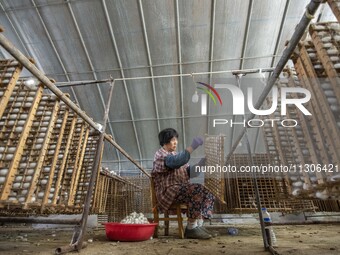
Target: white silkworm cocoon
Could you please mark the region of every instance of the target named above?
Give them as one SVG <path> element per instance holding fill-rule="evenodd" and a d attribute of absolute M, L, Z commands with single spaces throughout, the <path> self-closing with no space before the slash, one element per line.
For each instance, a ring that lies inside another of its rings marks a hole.
<path fill-rule="evenodd" d="M 131 214 L 124 218 L 121 222 L 121 223 L 130 224 L 148 224 L 149 222 L 145 216 L 141 213 L 132 212 Z"/>

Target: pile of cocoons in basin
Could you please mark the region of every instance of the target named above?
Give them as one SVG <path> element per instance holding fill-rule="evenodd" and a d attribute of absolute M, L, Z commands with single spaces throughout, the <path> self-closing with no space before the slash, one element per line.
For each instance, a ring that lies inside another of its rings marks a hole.
<path fill-rule="evenodd" d="M 131 224 L 149 224 L 149 222 L 147 218 L 141 213 L 132 212 L 132 213 L 124 218 L 120 223 Z"/>

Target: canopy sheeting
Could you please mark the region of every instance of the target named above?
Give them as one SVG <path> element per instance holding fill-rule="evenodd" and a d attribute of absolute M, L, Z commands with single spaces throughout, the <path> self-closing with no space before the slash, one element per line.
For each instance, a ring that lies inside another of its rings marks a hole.
<path fill-rule="evenodd" d="M 214 86 L 216 84 L 237 84 L 235 77 L 230 70 L 263 69 L 275 67 L 285 46 L 286 41 L 290 39 L 296 26 L 304 13 L 309 0 L 161 0 L 155 1 L 135 0 L 0 0 L 0 22 L 4 30 L 3 34 L 28 57 L 33 58 L 38 68 L 58 83 L 107 79 L 111 76 L 116 79 L 106 132 L 123 148 L 146 169 L 151 169 L 154 152 L 159 148 L 157 133 L 164 128 L 173 127 L 179 132 L 179 151 L 190 145 L 193 137 L 198 136 L 222 134 L 226 136 L 225 153 L 229 151 L 240 131 L 239 124 L 231 126 L 230 122 L 242 123 L 243 116 L 233 116 L 233 100 L 228 90 L 217 90 L 222 100 L 208 88 L 196 83 L 201 82 Z M 90 116 L 98 123 L 103 119 L 105 105 L 110 85 L 103 83 L 81 86 L 59 87 Z M 103 164 L 123 174 L 134 174 L 139 172 L 134 165 L 109 144 L 104 149 Z M 259 96 L 264 86 L 259 74 L 248 74 L 241 79 L 243 92 L 249 86 L 253 88 L 253 103 Z M 250 129 L 249 134 L 251 146 L 254 152 L 266 152 L 260 129 Z M 312 22 L 336 20 L 327 4 L 322 4 Z M 201 115 L 202 99 L 208 90 L 213 94 L 207 96 L 207 115 Z M 193 163 L 203 156 L 204 151 L 202 147 L 192 154 Z M 7 51 L 0 47 L 0 57 L 5 58 L 12 58 Z M 236 152 L 247 153 L 245 144 L 241 142 Z M 227 124 L 214 125 L 214 119 L 228 120 Z M 191 102 L 196 90 L 199 95 L 198 103 Z M 26 71 L 23 75 L 29 77 L 30 73 Z M 249 113 L 248 107 L 244 109 Z"/>

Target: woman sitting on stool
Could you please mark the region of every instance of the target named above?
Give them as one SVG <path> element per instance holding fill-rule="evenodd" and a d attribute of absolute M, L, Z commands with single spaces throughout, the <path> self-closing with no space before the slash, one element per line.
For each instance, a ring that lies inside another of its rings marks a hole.
<path fill-rule="evenodd" d="M 156 195 L 160 211 L 166 211 L 174 203 L 185 203 L 188 207 L 188 222 L 185 231 L 185 237 L 193 239 L 208 239 L 212 237 L 211 233 L 203 227 L 203 218 L 211 218 L 215 198 L 203 185 L 189 182 L 190 177 L 195 177 L 194 174 L 200 174 L 195 171 L 196 166 L 201 166 L 205 165 L 205 159 L 201 159 L 198 164 L 191 166 L 187 164 L 190 158 L 190 154 L 201 145 L 203 144 L 202 138 L 198 137 L 194 138 L 190 146 L 183 151 L 178 153 L 176 151 L 178 140 L 178 134 L 176 129 L 168 128 L 161 131 L 158 136 L 161 148 L 155 154 L 153 164 L 153 169 L 151 173 L 154 181 Z"/>

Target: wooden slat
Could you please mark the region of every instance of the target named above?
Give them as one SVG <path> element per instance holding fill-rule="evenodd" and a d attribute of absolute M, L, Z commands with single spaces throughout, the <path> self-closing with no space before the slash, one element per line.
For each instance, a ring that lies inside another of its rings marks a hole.
<path fill-rule="evenodd" d="M 333 114 L 332 114 L 327 101 L 319 83 L 317 81 L 317 76 L 314 70 L 306 50 L 304 47 L 301 47 L 300 51 L 301 55 L 297 62 L 301 61 L 301 65 L 305 68 L 299 69 L 303 72 L 302 75 L 304 82 L 307 86 L 307 88 L 312 94 L 313 98 L 317 98 L 319 100 L 312 100 L 312 104 L 315 104 L 314 108 L 316 111 L 316 117 L 321 120 L 319 122 L 320 124 L 326 132 L 324 132 L 325 136 L 330 147 L 329 152 L 332 156 L 334 162 L 340 162 L 340 135 L 339 130 Z"/>
<path fill-rule="evenodd" d="M 95 154 L 97 146 L 99 136 L 95 134 L 88 137 L 87 142 L 82 164 L 82 169 L 80 174 L 79 181 L 77 187 L 76 198 L 75 203 L 76 205 L 81 204 L 82 204 L 85 199 L 87 192 L 92 172 L 93 163 L 94 163 Z"/>
<path fill-rule="evenodd" d="M 323 132 L 319 122 L 317 119 L 317 114 L 319 114 L 316 110 L 315 112 L 316 107 L 317 107 L 314 101 L 312 99 L 312 106 L 310 109 L 312 116 L 316 116 L 315 118 L 307 118 L 308 121 L 309 119 L 309 125 L 311 125 L 313 129 L 314 135 L 314 140 L 317 146 L 320 157 L 321 162 L 325 163 L 329 163 L 330 161 L 327 154 L 328 149 L 325 147 L 323 134 L 324 135 L 326 134 Z M 307 89 L 309 89 L 309 85 L 308 80 L 306 82 L 304 69 L 301 61 L 297 60 L 295 64 L 295 67 L 297 71 L 301 81 Z"/>
<path fill-rule="evenodd" d="M 315 163 L 319 162 L 319 159 L 317 155 L 315 146 L 313 142 L 313 138 L 311 133 L 308 127 L 308 125 L 313 127 L 314 131 L 317 127 L 316 126 L 315 120 L 313 117 L 309 122 L 307 126 L 307 124 L 305 116 L 300 112 L 302 111 L 297 111 L 297 114 L 301 128 L 302 128 L 303 134 L 305 138 L 304 141 L 305 141 L 307 145 L 306 147 L 311 155 L 311 160 L 310 158 L 311 163 Z M 294 87 L 298 86 L 294 83 L 291 72 L 289 74 L 288 83 L 288 87 Z M 313 115 L 314 115 L 314 111 L 311 106 L 307 108 L 312 114 Z M 292 94 L 293 98 L 297 99 L 298 97 L 296 94 Z"/>
<path fill-rule="evenodd" d="M 98 169 L 97 173 L 96 182 L 97 183 L 99 179 L 101 171 Z M 102 146 L 102 148 L 100 158 L 100 162 L 102 159 L 104 148 L 104 146 Z M 97 194 L 94 194 L 93 197 L 93 202 L 94 200 L 94 196 Z M 117 192 L 119 191 L 117 190 L 116 190 Z M 100 163 L 99 166 L 101 165 Z"/>
<path fill-rule="evenodd" d="M 11 67 L 15 69 L 14 70 L 11 78 L 10 78 L 3 95 L 0 98 L 0 118 L 1 118 L 5 110 L 10 97 L 16 85 L 23 66 L 19 65 L 15 67 Z M 6 69 L 3 71 L 5 72 L 8 70 L 6 65 Z M 2 84 L 4 82 L 2 78 L 1 81 Z M 11 61 L 9 61 L 9 65 Z"/>
<path fill-rule="evenodd" d="M 69 113 L 67 109 L 66 108 L 64 112 L 63 110 L 64 115 L 63 117 L 61 126 L 59 131 L 59 135 L 58 137 L 54 155 L 50 166 L 50 171 L 48 179 L 48 183 L 47 183 L 44 196 L 42 200 L 41 214 L 43 212 L 46 204 L 47 204 L 49 195 L 53 180 L 53 176 L 54 176 L 59 155 L 61 144 L 63 139 L 64 133 L 68 118 L 68 113 Z"/>
<path fill-rule="evenodd" d="M 82 170 L 82 166 L 86 147 L 88 137 L 89 133 L 89 129 L 86 125 L 82 125 L 78 149 L 79 153 L 77 155 L 76 160 L 76 164 L 75 164 L 71 182 L 70 187 L 70 191 L 68 205 L 73 205 L 77 187 L 81 170 Z"/>
<path fill-rule="evenodd" d="M 318 31 L 315 30 L 315 25 L 311 25 L 309 29 L 310 34 L 318 56 L 321 62 L 324 67 L 329 79 L 331 85 L 334 92 L 334 95 L 337 99 L 339 103 L 340 101 L 340 78 L 331 60 L 327 51 L 324 47 L 324 42 L 323 44 L 322 40 L 318 34 Z M 332 35 L 329 30 L 327 31 L 330 37 Z"/>
<path fill-rule="evenodd" d="M 336 18 L 337 18 L 338 22 L 340 22 L 340 14 L 339 1 L 337 0 L 327 0 L 328 3 L 332 11 Z"/>
<path fill-rule="evenodd" d="M 44 158 L 46 154 L 47 150 L 50 140 L 53 129 L 57 116 L 58 111 L 60 106 L 58 101 L 57 103 L 57 100 L 54 105 L 47 131 L 43 143 L 40 153 L 38 157 L 38 160 L 31 183 L 30 187 L 27 194 L 25 203 L 26 203 L 24 208 L 27 208 L 29 202 L 30 204 L 32 197 L 32 196 L 36 189 L 40 172 L 44 162 Z"/>
<path fill-rule="evenodd" d="M 28 117 L 25 124 L 17 146 L 17 150 L 16 150 L 12 161 L 10 165 L 9 172 L 7 176 L 6 180 L 0 193 L 0 201 L 4 201 L 8 198 L 16 173 L 18 169 L 19 164 L 24 148 L 29 132 L 30 128 L 31 129 L 34 117 L 37 110 L 38 105 L 41 99 L 43 90 L 43 86 L 44 85 L 40 84 L 37 89 L 35 97 L 32 103 L 32 105 L 28 114 Z"/>
<path fill-rule="evenodd" d="M 282 145 L 282 140 L 283 138 L 287 139 L 290 138 L 286 135 L 287 136 L 280 135 L 279 130 L 277 123 L 278 122 L 273 122 L 271 129 L 272 138 L 274 141 L 275 145 L 275 149 L 278 154 L 279 160 L 279 165 L 287 166 L 291 164 L 295 164 L 295 162 L 292 162 L 290 157 L 286 154 L 287 150 L 284 149 Z M 285 174 L 283 175 L 284 179 L 286 183 L 290 183 L 289 175 Z M 270 115 L 270 119 L 275 119 L 275 113 L 279 113 L 277 109 L 275 112 Z M 287 187 L 287 192 L 290 194 L 292 192 L 291 187 L 289 184 Z M 267 99 L 267 104 L 270 105 L 271 103 L 269 99 Z"/>
<path fill-rule="evenodd" d="M 52 204 L 56 204 L 59 197 L 59 194 L 61 182 L 65 170 L 65 166 L 67 161 L 68 154 L 72 140 L 73 133 L 75 128 L 75 126 L 77 119 L 76 115 L 73 115 L 72 118 L 69 128 L 69 132 L 67 135 L 67 141 L 65 145 L 65 149 L 63 153 L 64 155 L 62 161 L 58 170 L 58 177 L 55 183 L 55 193 L 53 199 Z M 59 202 L 61 200 L 60 198 Z"/>

